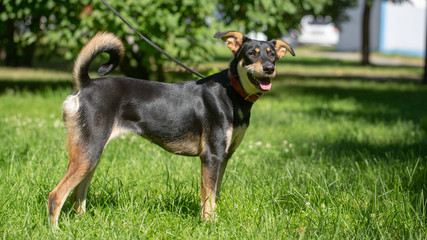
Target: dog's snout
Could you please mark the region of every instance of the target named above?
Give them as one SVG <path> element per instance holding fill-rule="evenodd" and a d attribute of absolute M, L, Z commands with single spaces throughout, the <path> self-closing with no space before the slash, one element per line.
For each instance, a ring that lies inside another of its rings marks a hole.
<path fill-rule="evenodd" d="M 266 74 L 270 74 L 274 73 L 275 69 L 275 65 L 274 64 L 270 62 L 265 62 L 267 63 L 263 64 L 263 70 Z"/>

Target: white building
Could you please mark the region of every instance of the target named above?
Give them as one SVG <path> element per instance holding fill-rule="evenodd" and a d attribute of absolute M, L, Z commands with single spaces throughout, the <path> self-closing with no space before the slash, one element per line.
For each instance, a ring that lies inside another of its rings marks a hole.
<path fill-rule="evenodd" d="M 370 42 L 372 51 L 378 51 L 383 53 L 392 54 L 394 53 L 415 56 L 424 56 L 425 52 L 426 22 L 426 0 L 412 0 L 399 4 L 386 1 L 382 1 L 376 0 L 371 10 Z M 351 21 L 341 24 L 340 40 L 336 47 L 338 51 L 360 51 L 361 47 L 362 29 L 363 1 L 359 0 L 358 7 L 347 10 Z"/>

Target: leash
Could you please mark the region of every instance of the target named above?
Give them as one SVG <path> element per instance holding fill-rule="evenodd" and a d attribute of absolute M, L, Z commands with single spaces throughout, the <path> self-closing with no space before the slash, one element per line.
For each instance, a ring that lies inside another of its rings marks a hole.
<path fill-rule="evenodd" d="M 201 78 L 205 78 L 203 75 L 195 71 L 178 60 L 173 57 L 167 53 L 161 48 L 152 42 L 147 38 L 140 33 L 122 17 L 115 9 L 104 0 L 101 1 L 116 15 L 133 30 L 144 40 L 153 47 L 157 50 L 163 54 L 171 60 L 175 62 L 182 67 L 188 71 L 196 75 Z"/>

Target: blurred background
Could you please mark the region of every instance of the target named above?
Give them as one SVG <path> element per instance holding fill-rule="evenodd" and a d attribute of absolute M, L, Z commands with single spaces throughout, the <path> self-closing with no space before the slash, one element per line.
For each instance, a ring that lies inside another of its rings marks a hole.
<path fill-rule="evenodd" d="M 124 1 L 110 0 L 110 4 L 120 12 L 130 23 L 154 42 L 174 56 L 206 74 L 228 66 L 219 64 L 208 66 L 203 64 L 223 58 L 230 58 L 229 54 L 221 49 L 223 45 L 212 37 L 216 31 L 236 30 L 246 33 L 251 37 L 263 40 L 280 38 L 291 44 L 295 49 L 298 56 L 316 56 L 337 59 L 358 60 L 361 65 L 382 64 L 407 64 L 415 66 L 424 66 L 426 39 L 426 2 L 422 0 L 394 1 L 366 0 L 322 0 L 318 1 L 308 0 L 299 1 L 291 0 L 238 1 L 208 0 L 152 1 Z M 76 0 L 58 2 L 53 0 L 3 0 L 0 4 L 0 66 L 15 67 L 51 68 L 69 71 L 79 50 L 97 31 L 110 31 L 124 40 L 127 51 L 120 67 L 121 72 L 128 76 L 160 81 L 167 81 L 172 77 L 171 72 L 182 71 L 143 41 L 133 32 L 100 1 Z"/>

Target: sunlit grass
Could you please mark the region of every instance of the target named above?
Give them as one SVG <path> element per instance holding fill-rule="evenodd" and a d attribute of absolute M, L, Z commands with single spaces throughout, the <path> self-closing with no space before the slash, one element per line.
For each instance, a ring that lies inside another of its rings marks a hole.
<path fill-rule="evenodd" d="M 285 76 L 274 79 L 272 91 L 254 105 L 250 126 L 244 140 L 230 161 L 225 176 L 218 208 L 219 218 L 213 223 L 199 221 L 200 181 L 200 159 L 172 155 L 136 135 L 129 135 L 113 140 L 106 148 L 89 191 L 87 213 L 77 216 L 68 200 L 64 206 L 59 225 L 62 231 L 52 232 L 48 227 L 46 207 L 47 196 L 64 174 L 68 163 L 65 147 L 65 132 L 61 117 L 61 103 L 73 89 L 66 86 L 55 91 L 41 88 L 34 93 L 30 91 L 6 90 L 0 96 L 0 235 L 6 239 L 82 238 L 93 239 L 129 238 L 228 239 L 291 239 L 295 238 L 324 239 L 426 239 L 427 136 L 427 88 L 414 83 L 401 83 L 321 78 L 297 78 Z"/>

